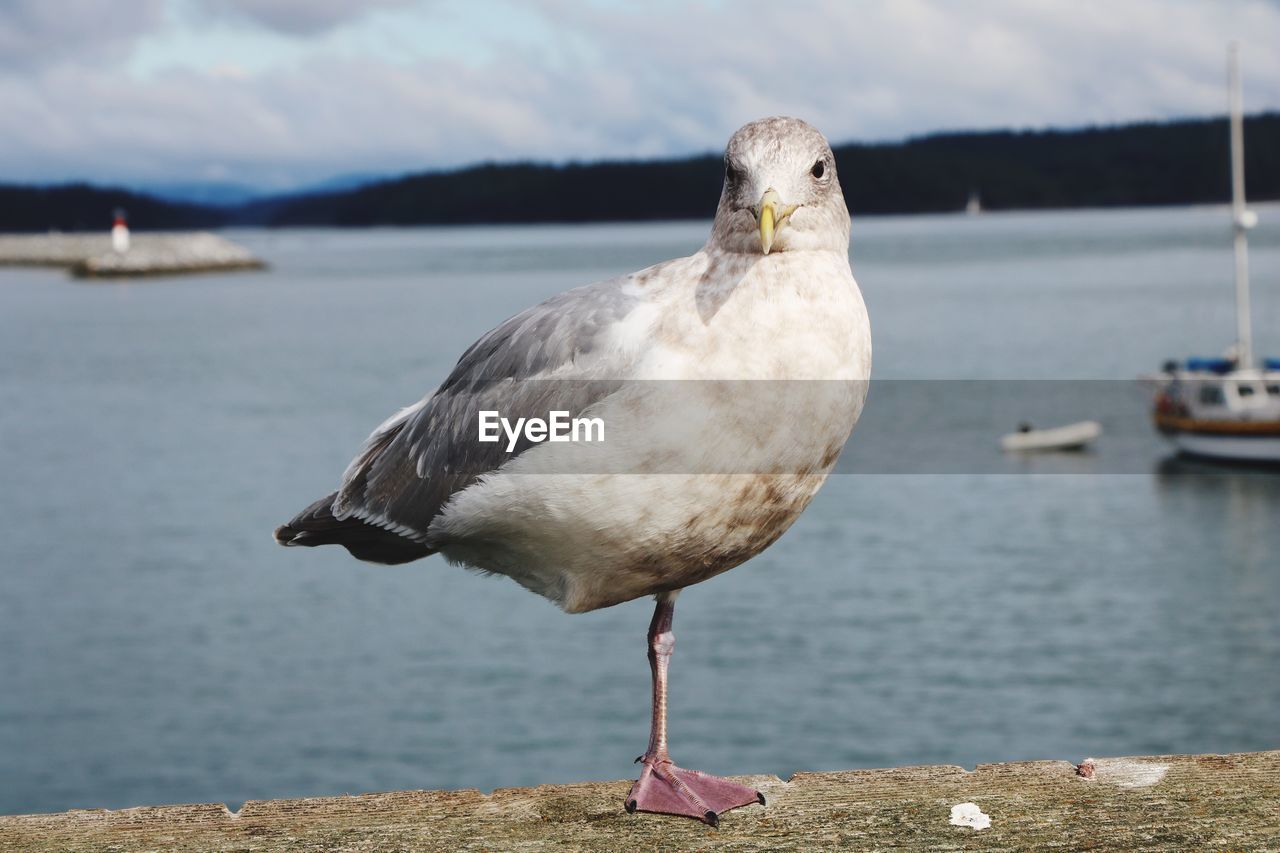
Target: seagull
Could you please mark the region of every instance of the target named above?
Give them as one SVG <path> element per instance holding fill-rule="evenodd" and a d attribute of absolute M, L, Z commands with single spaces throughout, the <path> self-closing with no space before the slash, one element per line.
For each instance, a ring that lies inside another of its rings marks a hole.
<path fill-rule="evenodd" d="M 775 542 L 801 514 L 829 474 L 863 410 L 871 366 L 870 320 L 849 263 L 850 221 L 830 147 L 822 133 L 798 118 L 773 117 L 751 122 L 734 133 L 726 147 L 723 187 L 709 239 L 698 252 L 627 275 L 566 291 L 503 322 L 468 348 L 438 389 L 379 425 L 347 468 L 338 487 L 274 531 L 277 542 L 289 546 L 342 545 L 357 559 L 395 565 L 438 553 L 454 564 L 509 577 L 570 613 L 585 612 L 652 595 L 656 602 L 647 638 L 652 681 L 651 730 L 641 773 L 624 802 L 625 810 L 685 816 L 716 826 L 723 811 L 765 801 L 756 789 L 674 764 L 667 740 L 667 673 L 674 646 L 674 603 L 681 590 L 741 564 Z M 545 440 L 556 415 L 600 423 L 594 440 Z M 485 413 L 526 427 L 498 441 L 482 441 Z"/>

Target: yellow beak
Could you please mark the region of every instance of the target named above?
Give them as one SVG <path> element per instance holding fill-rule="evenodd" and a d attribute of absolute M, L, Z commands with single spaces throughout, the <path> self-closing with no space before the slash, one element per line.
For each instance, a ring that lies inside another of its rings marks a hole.
<path fill-rule="evenodd" d="M 774 242 L 776 231 L 781 228 L 790 215 L 797 209 L 798 205 L 784 205 L 776 190 L 769 187 L 762 196 L 757 209 L 757 217 L 762 251 L 766 255 L 770 253 Z"/>

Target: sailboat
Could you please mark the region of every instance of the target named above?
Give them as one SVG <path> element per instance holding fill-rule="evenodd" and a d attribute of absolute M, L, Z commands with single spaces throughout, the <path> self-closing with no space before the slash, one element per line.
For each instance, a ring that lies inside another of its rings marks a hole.
<path fill-rule="evenodd" d="M 1185 362 L 1167 361 L 1162 372 L 1153 378 L 1157 387 L 1152 418 L 1157 429 L 1183 453 L 1222 460 L 1259 463 L 1280 463 L 1280 359 L 1254 360 L 1251 325 L 1247 234 L 1257 223 L 1257 215 L 1246 208 L 1243 149 L 1243 110 L 1237 47 L 1232 43 L 1228 53 L 1233 242 L 1234 246 L 1237 340 L 1227 356 L 1218 358 L 1187 358 Z"/>

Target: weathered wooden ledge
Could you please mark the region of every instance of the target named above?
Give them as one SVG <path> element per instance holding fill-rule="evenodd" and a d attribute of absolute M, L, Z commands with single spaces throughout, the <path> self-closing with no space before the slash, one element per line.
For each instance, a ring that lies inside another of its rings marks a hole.
<path fill-rule="evenodd" d="M 87 278 L 155 276 L 217 271 L 261 269 L 266 265 L 245 248 L 219 235 L 208 232 L 174 232 L 133 234 L 129 251 L 118 253 L 112 250 L 109 233 L 56 233 L 25 235 L 0 235 L 0 265 L 47 266 L 66 266 L 74 276 Z"/>
<path fill-rule="evenodd" d="M 685 819 L 626 813 L 621 806 L 630 782 L 585 783 L 498 790 L 487 796 L 475 791 L 416 791 L 311 799 L 248 802 L 235 814 L 220 804 L 185 805 L 0 817 L 0 850 L 173 850 L 428 850 L 584 849 L 589 850 L 709 849 L 854 849 L 1007 850 L 1275 850 L 1280 849 L 1280 751 L 1241 754 L 1094 759 L 1091 780 L 1065 760 L 983 765 L 971 773 L 954 766 L 798 774 L 787 782 L 772 776 L 741 777 L 764 792 L 770 804 L 729 811 L 716 829 Z M 951 824 L 952 807 L 973 802 L 991 821 L 988 829 Z"/>

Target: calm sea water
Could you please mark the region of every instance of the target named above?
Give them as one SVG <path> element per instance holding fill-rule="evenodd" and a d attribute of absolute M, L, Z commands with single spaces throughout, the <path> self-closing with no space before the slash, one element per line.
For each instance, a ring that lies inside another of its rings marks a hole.
<path fill-rule="evenodd" d="M 476 577 L 435 558 L 395 569 L 358 564 L 338 549 L 284 550 L 271 541 L 271 528 L 332 487 L 361 440 L 385 415 L 427 392 L 475 337 L 511 313 L 557 291 L 692 251 L 704 240 L 705 224 L 233 233 L 273 264 L 270 272 L 119 284 L 77 284 L 56 271 L 0 269 L 0 813 L 313 795 L 405 788 L 491 787 L 627 777 L 647 738 L 648 676 L 644 644 L 649 601 L 570 618 L 502 578 Z M 872 472 L 834 477 L 796 526 L 763 556 L 680 597 L 672 678 L 673 751 L 683 764 L 725 774 L 1146 753 L 1252 750 L 1280 746 L 1280 477 L 1173 462 L 1146 425 L 1141 392 L 1082 398 L 1110 431 L 1096 453 L 942 474 L 951 433 L 974 432 L 973 410 L 952 390 L 896 408 L 892 385 L 876 390 L 849 451 Z M 877 378 L 1125 380 L 1171 356 L 1218 353 L 1233 331 L 1226 211 L 1205 209 L 866 219 L 855 222 L 853 264 L 872 312 Z M 1280 208 L 1265 206 L 1252 245 L 1259 344 L 1280 356 Z M 932 447 L 936 472 L 898 474 L 894 461 Z M 916 423 L 912 447 L 894 441 L 896 425 Z M 1008 422 L 980 427 L 988 453 Z"/>

